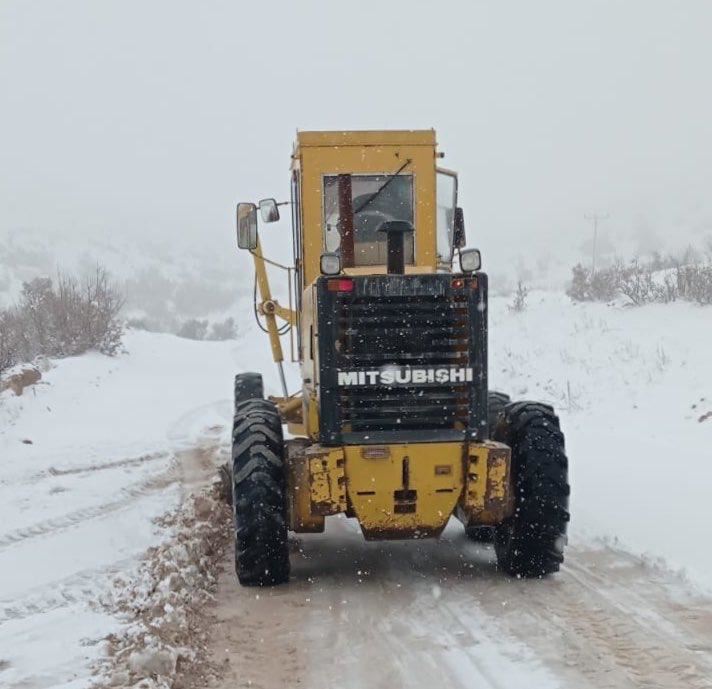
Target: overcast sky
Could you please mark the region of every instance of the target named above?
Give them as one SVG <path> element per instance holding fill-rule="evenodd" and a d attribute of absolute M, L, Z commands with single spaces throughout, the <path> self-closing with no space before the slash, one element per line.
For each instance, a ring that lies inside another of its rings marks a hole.
<path fill-rule="evenodd" d="M 296 129 L 436 128 L 447 166 L 459 170 L 470 245 L 480 246 L 492 262 L 526 256 L 577 248 L 589 232 L 582 215 L 592 211 L 609 212 L 608 237 L 676 235 L 700 239 L 712 230 L 712 1 L 674 0 L 429 2 L 390 0 L 343 2 L 87 0 L 0 0 L 0 229 L 34 227 L 60 237 L 71 230 L 156 237 L 203 237 L 222 251 L 233 243 L 233 202 L 287 194 L 289 154 Z M 291 246 L 286 226 L 269 230 L 284 233 L 284 246 Z"/>

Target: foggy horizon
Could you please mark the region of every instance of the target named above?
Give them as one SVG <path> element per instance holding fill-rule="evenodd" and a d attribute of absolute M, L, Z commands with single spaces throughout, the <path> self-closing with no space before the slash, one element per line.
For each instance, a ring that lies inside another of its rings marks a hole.
<path fill-rule="evenodd" d="M 3 232 L 29 228 L 56 239 L 109 236 L 182 243 L 200 241 L 222 253 L 234 244 L 234 202 L 271 196 L 287 199 L 289 157 L 296 129 L 436 129 L 444 166 L 458 170 L 469 244 L 482 249 L 488 269 L 556 254 L 575 255 L 590 241 L 591 225 L 583 216 L 597 211 L 610 216 L 601 226 L 602 240 L 622 252 L 700 244 L 712 231 L 712 201 L 706 192 L 712 164 L 712 97 L 707 86 L 712 47 L 708 39 L 712 6 L 701 1 L 675 6 L 660 2 L 539 3 L 534 6 L 469 3 L 432 8 L 428 2 L 363 3 L 356 9 L 310 2 L 293 6 L 202 3 L 198 13 L 171 2 L 53 3 L 5 2 L 0 10 L 0 63 L 3 161 L 0 197 Z M 287 219 L 270 231 L 269 246 L 285 259 L 292 248 Z"/>
<path fill-rule="evenodd" d="M 495 689 L 678 689 L 712 685 L 712 356 L 712 88 L 712 0 L 352 1 L 0 0 L 0 686 L 27 689 Z M 377 131 L 344 148 L 341 135 L 303 137 L 293 195 L 300 222 L 293 240 L 290 171 L 297 131 Z M 236 204 L 273 198 L 282 204 L 240 207 L 238 250 Z M 393 130 L 435 130 L 438 159 L 431 135 L 394 136 Z M 459 176 L 457 204 L 453 176 L 433 174 L 433 162 Z"/>

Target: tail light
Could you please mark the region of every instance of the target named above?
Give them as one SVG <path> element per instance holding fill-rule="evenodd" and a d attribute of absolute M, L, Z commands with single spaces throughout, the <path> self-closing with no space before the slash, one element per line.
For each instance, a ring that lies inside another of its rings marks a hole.
<path fill-rule="evenodd" d="M 336 279 L 331 279 L 327 281 L 327 287 L 328 291 L 333 292 L 353 292 L 354 288 L 354 282 L 352 279 L 342 278 Z"/>

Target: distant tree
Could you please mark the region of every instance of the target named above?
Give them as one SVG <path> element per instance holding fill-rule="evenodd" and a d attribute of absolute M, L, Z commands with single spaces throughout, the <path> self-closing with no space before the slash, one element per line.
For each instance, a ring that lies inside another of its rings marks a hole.
<path fill-rule="evenodd" d="M 572 268 L 572 281 L 566 291 L 568 296 L 575 301 L 586 301 L 591 300 L 590 287 L 590 271 L 585 268 L 580 262 Z"/>
<path fill-rule="evenodd" d="M 574 301 L 609 301 L 616 296 L 620 279 L 621 267 L 620 262 L 616 262 L 611 267 L 598 270 L 593 274 L 580 263 L 572 267 L 572 281 L 566 291 L 567 295 Z"/>
<path fill-rule="evenodd" d="M 177 336 L 194 340 L 203 340 L 206 338 L 208 327 L 208 320 L 189 319 L 183 323 L 177 331 Z"/>
<path fill-rule="evenodd" d="M 11 315 L 9 312 L 4 311 L 0 313 L 0 374 L 15 364 L 15 349 L 12 334 L 13 325 Z"/>
<path fill-rule="evenodd" d="M 677 287 L 681 298 L 696 302 L 702 305 L 707 305 L 712 304 L 712 264 L 705 265 L 681 265 L 676 270 L 676 277 Z"/>
<path fill-rule="evenodd" d="M 508 305 L 508 311 L 519 313 L 526 310 L 526 301 L 529 291 L 525 285 L 519 279 L 516 292 L 515 290 L 512 304 Z"/>
<path fill-rule="evenodd" d="M 18 303 L 0 314 L 0 359 L 6 364 L 29 362 L 39 355 L 57 357 L 78 355 L 92 348 L 108 355 L 117 354 L 123 334 L 123 326 L 119 316 L 123 303 L 123 295 L 111 281 L 103 268 L 97 267 L 95 273 L 81 283 L 71 276 L 60 273 L 55 288 L 50 278 L 38 278 L 24 284 Z"/>
<path fill-rule="evenodd" d="M 630 300 L 633 305 L 640 305 L 656 301 L 663 301 L 662 297 L 664 292 L 663 286 L 656 283 L 654 276 L 655 271 L 652 264 L 642 265 L 636 257 L 629 266 L 619 272 L 618 288 L 621 294 Z"/>
<path fill-rule="evenodd" d="M 50 278 L 40 277 L 24 283 L 22 289 L 18 308 L 24 322 L 24 327 L 17 335 L 24 353 L 23 359 L 27 361 L 44 352 L 50 352 L 55 353 L 57 346 L 57 333 L 51 318 L 55 296 Z"/>
<path fill-rule="evenodd" d="M 133 318 L 129 318 L 126 322 L 127 327 L 132 328 L 138 330 L 150 331 L 148 320 L 145 318 L 135 317 Z"/>
<path fill-rule="evenodd" d="M 681 257 L 654 255 L 650 262 L 641 262 L 639 258 L 634 258 L 627 266 L 617 260 L 612 266 L 597 271 L 593 274 L 579 263 L 572 268 L 572 280 L 566 292 L 575 301 L 609 301 L 617 296 L 622 296 L 628 299 L 631 305 L 637 306 L 652 302 L 669 303 L 679 299 L 696 302 L 702 305 L 712 304 L 712 261 L 704 262 L 700 252 L 689 246 Z"/>
<path fill-rule="evenodd" d="M 213 340 L 229 340 L 237 338 L 237 330 L 235 324 L 234 318 L 230 317 L 225 320 L 225 321 L 212 324 L 208 339 Z"/>

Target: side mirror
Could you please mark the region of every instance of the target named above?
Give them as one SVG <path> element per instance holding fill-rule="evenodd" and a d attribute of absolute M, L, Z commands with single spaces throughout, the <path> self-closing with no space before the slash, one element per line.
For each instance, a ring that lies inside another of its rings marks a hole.
<path fill-rule="evenodd" d="M 474 272 L 480 269 L 482 264 L 480 251 L 477 249 L 467 249 L 469 250 L 460 251 L 460 265 L 462 273 L 469 273 Z"/>
<path fill-rule="evenodd" d="M 253 250 L 257 248 L 257 209 L 254 203 L 238 203 L 236 213 L 237 221 L 237 239 L 238 247 L 242 249 Z"/>
<path fill-rule="evenodd" d="M 259 206 L 261 217 L 263 222 L 268 223 L 279 221 L 280 217 L 277 201 L 273 198 L 259 200 Z"/>
<path fill-rule="evenodd" d="M 466 238 L 463 209 L 459 207 L 456 207 L 454 217 L 454 232 L 453 241 L 454 247 L 459 249 L 465 246 L 466 242 Z"/>

